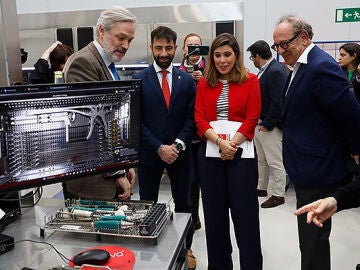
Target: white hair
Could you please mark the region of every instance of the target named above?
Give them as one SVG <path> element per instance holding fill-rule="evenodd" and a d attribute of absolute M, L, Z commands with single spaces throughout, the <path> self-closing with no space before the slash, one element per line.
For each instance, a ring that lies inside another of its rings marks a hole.
<path fill-rule="evenodd" d="M 128 10 L 127 9 L 120 6 L 115 6 L 110 9 L 104 10 L 100 15 L 97 22 L 95 34 L 95 38 L 98 39 L 99 35 L 99 27 L 101 26 L 104 28 L 105 32 L 110 31 L 114 23 L 119 22 L 129 22 L 136 23 L 136 17 Z"/>

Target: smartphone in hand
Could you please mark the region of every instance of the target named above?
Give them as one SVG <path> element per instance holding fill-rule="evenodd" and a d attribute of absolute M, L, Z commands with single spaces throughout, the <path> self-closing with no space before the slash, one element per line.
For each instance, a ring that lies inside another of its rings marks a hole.
<path fill-rule="evenodd" d="M 235 154 L 234 155 L 234 159 L 237 160 L 241 159 L 242 154 L 243 150 L 243 148 L 239 147 L 237 147 L 237 150 Z"/>

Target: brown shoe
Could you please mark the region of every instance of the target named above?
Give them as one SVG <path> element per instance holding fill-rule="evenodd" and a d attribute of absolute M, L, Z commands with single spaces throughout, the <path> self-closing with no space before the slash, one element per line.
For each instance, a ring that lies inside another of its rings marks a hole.
<path fill-rule="evenodd" d="M 260 207 L 265 208 L 271 208 L 281 205 L 285 203 L 285 201 L 284 197 L 272 196 L 260 205 L 262 206 Z"/>
<path fill-rule="evenodd" d="M 196 260 L 195 255 L 194 257 L 191 249 L 189 249 L 187 254 L 188 264 L 188 270 L 195 270 L 196 268 Z"/>
<path fill-rule="evenodd" d="M 260 197 L 267 197 L 267 191 L 265 190 L 261 190 L 257 189 L 257 196 Z"/>

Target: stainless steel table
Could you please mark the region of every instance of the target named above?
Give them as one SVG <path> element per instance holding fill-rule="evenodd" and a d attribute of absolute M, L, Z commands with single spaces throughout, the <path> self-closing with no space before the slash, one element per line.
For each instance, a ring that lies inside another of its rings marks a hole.
<path fill-rule="evenodd" d="M 167 225 L 159 236 L 157 246 L 153 242 L 141 241 L 133 239 L 125 239 L 103 235 L 101 237 L 101 242 L 97 241 L 95 235 L 59 231 L 45 230 L 45 234 L 43 238 L 40 234 L 45 214 L 52 212 L 56 209 L 63 206 L 63 201 L 56 199 L 42 199 L 42 206 L 36 206 L 32 208 L 23 210 L 20 218 L 7 226 L 7 228 L 1 233 L 14 237 L 15 241 L 15 249 L 0 256 L 0 270 L 19 270 L 25 267 L 40 270 L 47 270 L 65 263 L 50 245 L 42 243 L 36 243 L 28 241 L 16 242 L 23 240 L 44 241 L 51 244 L 60 252 L 69 258 L 86 248 L 103 245 L 117 245 L 125 247 L 131 250 L 135 253 L 136 259 L 134 270 L 140 270 L 144 269 L 149 270 L 181 269 L 184 259 L 185 259 L 184 269 L 187 269 L 185 252 L 184 251 L 186 236 L 190 226 L 191 218 L 191 214 L 179 213 L 173 213 L 173 219 L 168 221 Z"/>

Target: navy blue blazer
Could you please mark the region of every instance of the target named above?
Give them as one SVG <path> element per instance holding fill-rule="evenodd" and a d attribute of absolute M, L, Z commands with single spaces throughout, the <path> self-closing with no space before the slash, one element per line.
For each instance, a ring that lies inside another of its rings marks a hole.
<path fill-rule="evenodd" d="M 194 116 L 195 85 L 192 76 L 174 67 L 172 71 L 172 85 L 169 109 L 167 108 L 159 81 L 153 65 L 140 72 L 133 75 L 133 79 L 142 79 L 142 87 L 141 136 L 141 144 L 140 163 L 150 165 L 163 164 L 157 152 L 161 144 L 172 144 L 177 137 L 184 142 L 188 149 L 195 132 Z"/>
<path fill-rule="evenodd" d="M 271 130 L 275 127 L 280 127 L 281 118 L 280 107 L 280 95 L 283 87 L 286 81 L 287 74 L 283 66 L 277 61 L 274 58 L 269 64 L 260 78 L 261 102 L 261 112 L 260 119 L 262 120 L 262 124 L 266 129 Z"/>
<path fill-rule="evenodd" d="M 347 173 L 346 161 L 351 153 L 355 154 L 360 153 L 360 106 L 349 89 L 349 84 L 338 64 L 330 55 L 315 46 L 308 54 L 308 63 L 300 66 L 285 96 L 289 84 L 290 76 L 282 92 L 281 101 L 283 136 L 283 159 L 286 170 L 292 182 L 299 187 L 322 187 L 341 180 Z"/>

